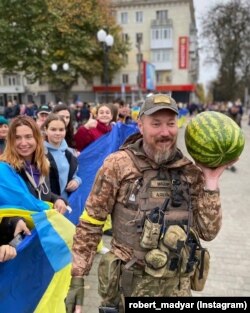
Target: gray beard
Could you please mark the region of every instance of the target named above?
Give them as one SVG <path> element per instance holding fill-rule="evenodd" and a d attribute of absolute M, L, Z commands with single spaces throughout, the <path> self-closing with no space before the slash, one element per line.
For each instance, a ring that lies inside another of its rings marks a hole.
<path fill-rule="evenodd" d="M 156 151 L 152 149 L 151 148 L 148 144 L 144 142 L 143 145 L 144 150 L 148 157 L 153 160 L 156 164 L 162 164 L 172 160 L 176 152 L 176 143 L 170 150 L 162 151 Z"/>

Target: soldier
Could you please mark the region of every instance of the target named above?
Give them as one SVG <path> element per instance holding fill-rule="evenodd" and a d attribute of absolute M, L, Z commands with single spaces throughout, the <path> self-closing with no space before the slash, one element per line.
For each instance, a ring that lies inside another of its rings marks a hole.
<path fill-rule="evenodd" d="M 215 238 L 221 227 L 221 208 L 218 181 L 226 166 L 222 166 L 215 169 L 207 168 L 201 165 L 196 165 L 182 154 L 177 147 L 178 128 L 177 123 L 178 110 L 176 102 L 172 97 L 162 94 L 155 94 L 146 98 L 140 110 L 138 124 L 140 134 L 132 135 L 118 151 L 108 156 L 99 170 L 86 203 L 86 207 L 77 227 L 73 245 L 73 260 L 71 285 L 65 302 L 68 313 L 76 312 L 81 313 L 82 309 L 84 284 L 84 275 L 88 274 L 91 268 L 97 245 L 102 235 L 102 228 L 108 214 L 112 215 L 113 235 L 111 250 L 101 258 L 98 272 L 99 284 L 99 294 L 103 297 L 102 306 L 119 308 L 119 312 L 124 312 L 124 296 L 191 296 L 191 288 L 198 290 L 205 286 L 192 280 L 198 265 L 198 252 L 202 250 L 198 238 L 209 241 Z M 208 262 L 209 253 L 205 253 L 204 261 Z M 204 268 L 209 266 L 205 263 Z"/>

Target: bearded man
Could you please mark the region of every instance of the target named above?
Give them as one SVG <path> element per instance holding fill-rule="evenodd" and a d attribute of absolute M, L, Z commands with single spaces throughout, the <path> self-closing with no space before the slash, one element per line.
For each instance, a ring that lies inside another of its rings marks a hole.
<path fill-rule="evenodd" d="M 95 254 L 96 248 L 102 236 L 102 227 L 108 215 L 112 215 L 113 238 L 111 244 L 111 251 L 104 255 L 100 262 L 98 271 L 99 285 L 99 293 L 103 299 L 102 307 L 117 308 L 120 312 L 124 312 L 124 297 L 162 296 L 191 296 L 191 281 L 197 266 L 196 249 L 200 250 L 199 237 L 208 242 L 215 238 L 221 228 L 221 208 L 218 181 L 226 166 L 213 169 L 198 166 L 184 156 L 177 146 L 178 126 L 177 127 L 178 108 L 174 99 L 168 95 L 162 94 L 155 94 L 147 97 L 141 107 L 138 123 L 140 134 L 132 135 L 118 151 L 107 157 L 97 174 L 92 189 L 86 202 L 85 210 L 79 221 L 74 238 L 73 251 L 72 278 L 66 302 L 67 313 L 82 312 L 84 276 L 88 274 L 91 268 Z"/>

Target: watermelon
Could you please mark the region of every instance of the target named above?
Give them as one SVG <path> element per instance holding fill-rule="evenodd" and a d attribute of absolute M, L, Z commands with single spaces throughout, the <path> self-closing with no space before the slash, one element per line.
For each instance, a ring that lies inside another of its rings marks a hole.
<path fill-rule="evenodd" d="M 193 117 L 187 125 L 185 131 L 185 142 L 187 150 L 191 156 L 196 162 L 204 165 L 213 168 L 226 164 L 231 161 L 232 161 L 239 157 L 243 150 L 245 142 L 245 138 L 241 129 L 232 119 L 224 114 L 214 111 L 206 111 L 196 115 L 194 118 Z"/>

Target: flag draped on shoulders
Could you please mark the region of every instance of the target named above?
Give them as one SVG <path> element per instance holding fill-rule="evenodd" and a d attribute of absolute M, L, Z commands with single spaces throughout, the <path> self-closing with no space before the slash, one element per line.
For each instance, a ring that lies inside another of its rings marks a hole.
<path fill-rule="evenodd" d="M 0 263 L 0 312 L 45 313 L 65 313 L 65 307 L 64 300 L 66 296 L 70 282 L 71 256 L 71 250 L 75 226 L 66 218 L 51 208 L 51 204 L 41 201 L 30 194 L 26 185 L 19 175 L 6 163 L 0 161 L 0 171 L 1 175 L 0 186 L 0 220 L 4 217 L 19 216 L 24 218 L 31 230 L 31 235 L 25 237 L 17 248 L 17 256 L 12 260 L 6 262 Z"/>
<path fill-rule="evenodd" d="M 79 167 L 77 175 L 81 177 L 82 183 L 77 190 L 72 193 L 69 198 L 69 203 L 73 210 L 71 214 L 66 215 L 72 223 L 77 224 L 80 217 L 83 211 L 86 200 L 90 191 L 95 178 L 96 173 L 101 166 L 105 158 L 110 154 L 118 150 L 121 145 L 123 144 L 127 137 L 139 131 L 136 123 L 130 124 L 129 125 L 118 122 L 113 126 L 112 131 L 104 135 L 92 143 L 84 149 L 81 153 L 78 158 Z"/>

